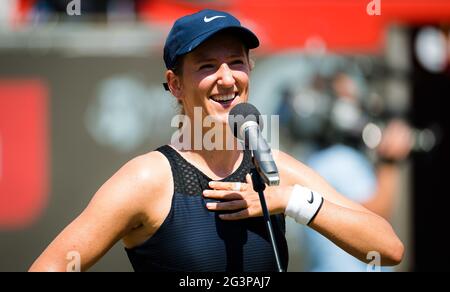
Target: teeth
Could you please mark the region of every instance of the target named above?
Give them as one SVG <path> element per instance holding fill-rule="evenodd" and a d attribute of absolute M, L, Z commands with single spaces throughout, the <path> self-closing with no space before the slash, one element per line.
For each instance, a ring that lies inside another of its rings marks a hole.
<path fill-rule="evenodd" d="M 233 92 L 232 94 L 224 95 L 216 95 L 211 98 L 215 101 L 227 101 L 231 100 L 235 98 L 235 94 Z"/>

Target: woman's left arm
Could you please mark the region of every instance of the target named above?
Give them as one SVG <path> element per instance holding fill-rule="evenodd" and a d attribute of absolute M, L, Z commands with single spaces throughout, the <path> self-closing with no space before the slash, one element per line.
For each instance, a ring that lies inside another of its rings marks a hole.
<path fill-rule="evenodd" d="M 393 230 L 391 226 L 386 220 L 340 194 L 315 172 L 300 162 L 288 155 L 280 151 L 274 151 L 274 157 L 278 166 L 281 180 L 281 185 L 277 187 L 270 187 L 266 189 L 265 195 L 268 207 L 272 214 L 284 213 L 289 202 L 294 185 L 300 185 L 322 195 L 324 199 L 320 209 L 308 226 L 319 232 L 344 250 L 362 261 L 367 262 L 373 260 L 367 256 L 371 252 L 379 253 L 382 265 L 396 265 L 401 262 L 404 251 L 403 245 Z M 211 210 L 241 210 L 235 213 L 220 215 L 223 220 L 234 220 L 258 216 L 262 214 L 259 198 L 250 185 L 252 181 L 247 177 L 247 187 L 243 187 L 241 191 L 233 191 L 233 185 L 229 183 L 223 183 L 213 182 L 210 186 L 215 190 L 205 191 L 204 195 L 208 197 L 227 200 L 221 203 L 212 203 L 207 206 Z"/>
<path fill-rule="evenodd" d="M 393 230 L 390 224 L 383 218 L 379 216 L 360 205 L 346 198 L 329 185 L 325 180 L 312 170 L 300 162 L 288 155 L 280 151 L 276 151 L 274 156 L 280 169 L 280 177 L 285 180 L 287 184 L 292 185 L 299 184 L 321 194 L 324 199 L 324 203 L 317 215 L 309 224 L 309 226 L 329 239 L 346 251 L 364 262 L 371 260 L 366 258 L 369 252 L 374 251 L 380 253 L 382 265 L 396 265 L 400 263 L 403 257 L 404 248 L 402 243 Z"/>

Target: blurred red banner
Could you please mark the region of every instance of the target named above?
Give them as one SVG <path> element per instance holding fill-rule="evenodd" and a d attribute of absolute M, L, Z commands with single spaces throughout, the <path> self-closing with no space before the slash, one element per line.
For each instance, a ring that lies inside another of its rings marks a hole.
<path fill-rule="evenodd" d="M 383 47 L 386 27 L 394 23 L 403 24 L 450 23 L 450 0 L 276 0 L 170 0 L 135 0 L 136 8 L 141 18 L 151 23 L 163 23 L 170 27 L 175 20 L 184 15 L 206 8 L 228 11 L 240 19 L 244 25 L 255 31 L 261 41 L 261 51 L 276 51 L 280 50 L 302 48 L 306 46 L 319 44 L 333 51 L 354 52 L 377 52 Z M 36 0 L 18 0 L 16 19 L 23 20 L 37 2 Z M 379 14 L 371 15 L 371 11 L 378 11 Z"/>
<path fill-rule="evenodd" d="M 45 84 L 37 80 L 0 80 L 0 229 L 7 230 L 27 227 L 36 220 L 47 203 L 48 185 L 48 90 Z"/>
<path fill-rule="evenodd" d="M 140 6 L 141 16 L 151 22 L 163 22 L 170 26 L 176 18 L 206 8 L 218 9 L 230 12 L 240 19 L 244 25 L 254 30 L 261 40 L 263 51 L 273 51 L 300 48 L 310 45 L 320 45 L 334 51 L 354 52 L 352 51 L 377 52 L 383 47 L 386 27 L 394 23 L 411 25 L 412 24 L 438 23 L 443 22 L 450 23 L 450 1 L 446 0 L 325 0 L 251 0 L 215 1 L 159 0 L 142 1 Z M 369 10 L 376 4 L 379 8 L 380 15 L 370 15 Z"/>

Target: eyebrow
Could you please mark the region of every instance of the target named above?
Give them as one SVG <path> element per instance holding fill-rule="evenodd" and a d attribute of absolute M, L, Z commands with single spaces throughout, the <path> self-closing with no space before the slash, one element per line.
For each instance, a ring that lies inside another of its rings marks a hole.
<path fill-rule="evenodd" d="M 203 54 L 200 54 L 194 58 L 194 60 L 196 63 L 203 62 L 207 62 L 216 61 L 216 59 Z M 227 58 L 231 59 L 236 58 L 241 58 L 246 56 L 243 54 L 231 54 L 233 55 L 229 55 Z"/>

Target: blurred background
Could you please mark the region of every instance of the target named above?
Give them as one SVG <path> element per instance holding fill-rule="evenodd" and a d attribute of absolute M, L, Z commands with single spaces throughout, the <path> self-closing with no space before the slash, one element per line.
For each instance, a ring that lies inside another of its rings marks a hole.
<path fill-rule="evenodd" d="M 450 201 L 446 184 L 449 159 L 449 119 L 444 100 L 450 97 L 450 2 L 445 0 L 339 0 L 277 0 L 95 0 L 0 0 L 0 271 L 25 271 L 56 235 L 82 211 L 98 188 L 126 161 L 168 142 L 173 132 L 169 122 L 177 112 L 177 103 L 162 87 L 165 69 L 162 59 L 162 50 L 167 33 L 176 18 L 206 8 L 230 11 L 259 36 L 262 45 L 251 55 L 257 64 L 251 76 L 251 100 L 263 114 L 280 114 L 280 147 L 316 170 L 342 193 L 388 219 L 405 244 L 406 254 L 402 264 L 388 271 L 449 271 L 450 254 L 446 250 L 447 211 Z M 288 220 L 288 236 L 290 252 L 290 271 L 337 270 L 366 270 L 365 266 L 353 262 L 315 234 Z M 132 271 L 121 243 L 119 243 L 93 267 L 92 271 Z"/>

